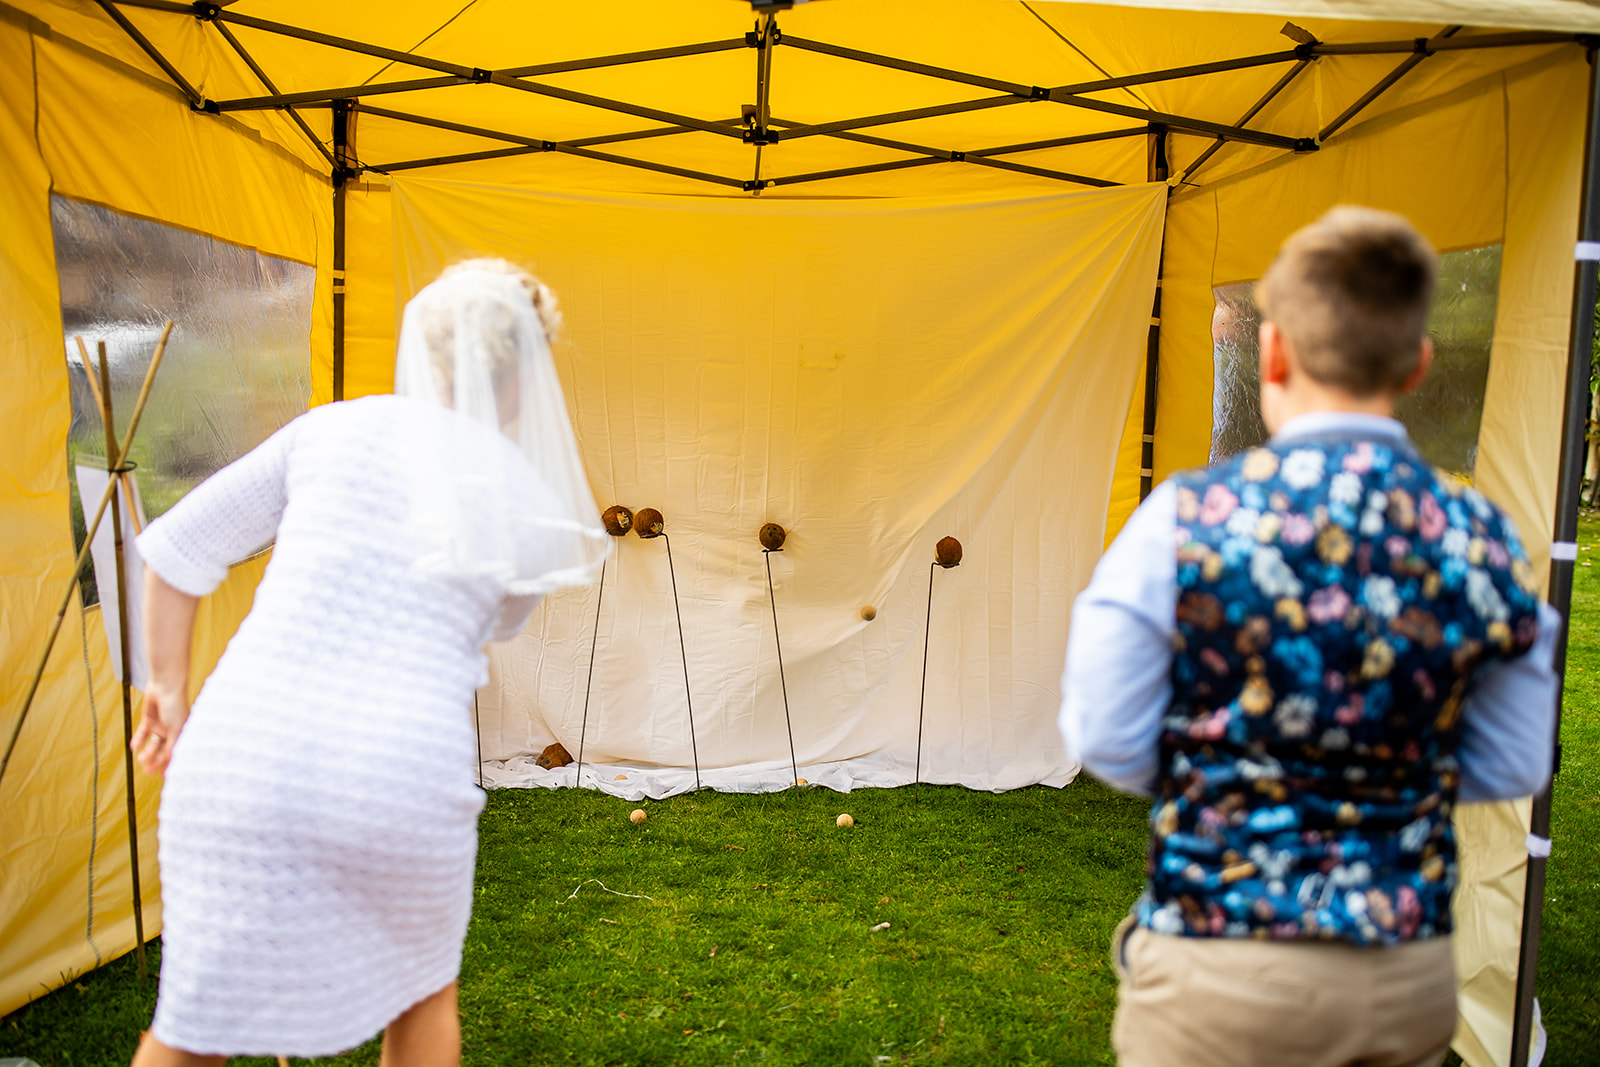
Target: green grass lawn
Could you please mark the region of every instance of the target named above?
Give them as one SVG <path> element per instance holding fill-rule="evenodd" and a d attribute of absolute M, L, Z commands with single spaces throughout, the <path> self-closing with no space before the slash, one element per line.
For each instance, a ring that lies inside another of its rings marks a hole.
<path fill-rule="evenodd" d="M 1111 1062 L 1108 1034 L 1116 994 L 1105 943 L 1142 879 L 1145 805 L 1083 779 L 1062 790 L 1031 788 L 997 796 L 941 786 L 839 795 L 820 789 L 759 796 L 701 794 L 642 804 L 651 817 L 642 827 L 627 822 L 632 804 L 591 793 L 505 790 L 491 794 L 483 819 L 476 905 L 465 954 L 461 993 L 466 1064 L 1090 1064 Z M 1575 593 L 1575 613 L 1539 988 L 1555 1067 L 1590 1063 L 1600 1045 L 1600 864 L 1600 572 L 1586 564 L 1600 553 L 1600 521 L 1585 520 Z M 140 983 L 129 955 L 0 1020 L 0 1056 L 29 1056 L 45 1067 L 126 1063 L 154 1007 L 155 979 Z M 329 1062 L 377 1064 L 377 1042 Z M 846 810 L 858 821 L 848 830 L 833 823 Z"/>

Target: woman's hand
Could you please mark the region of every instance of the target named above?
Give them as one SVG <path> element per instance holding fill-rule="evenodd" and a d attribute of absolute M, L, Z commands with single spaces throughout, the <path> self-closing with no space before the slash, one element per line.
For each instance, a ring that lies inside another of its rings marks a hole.
<path fill-rule="evenodd" d="M 146 772 L 152 774 L 163 774 L 170 761 L 173 748 L 186 722 L 189 712 L 188 698 L 184 687 L 171 687 L 152 682 L 144 694 L 142 717 L 130 740 L 130 746 L 136 759 Z"/>

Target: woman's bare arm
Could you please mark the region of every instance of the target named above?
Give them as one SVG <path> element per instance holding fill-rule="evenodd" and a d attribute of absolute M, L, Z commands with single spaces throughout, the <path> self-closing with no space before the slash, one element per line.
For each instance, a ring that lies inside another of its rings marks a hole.
<path fill-rule="evenodd" d="M 186 722 L 189 711 L 188 689 L 192 639 L 199 599 L 172 587 L 151 569 L 147 568 L 144 604 L 144 622 L 147 648 L 150 661 L 150 680 L 144 696 L 142 717 L 130 741 L 135 756 L 148 773 L 162 774 L 169 763 L 173 747 Z"/>

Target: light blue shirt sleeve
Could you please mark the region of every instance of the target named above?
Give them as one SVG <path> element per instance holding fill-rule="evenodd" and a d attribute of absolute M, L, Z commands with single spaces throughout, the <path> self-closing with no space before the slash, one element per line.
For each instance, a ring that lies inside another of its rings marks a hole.
<path fill-rule="evenodd" d="M 1101 558 L 1090 581 L 1074 602 L 1062 688 L 1064 699 L 1058 722 L 1068 754 L 1082 762 L 1091 774 L 1119 790 L 1150 794 L 1157 780 L 1160 722 L 1171 701 L 1172 640 L 1175 631 L 1176 565 L 1173 536 L 1176 516 L 1176 487 L 1165 481 L 1145 499 Z"/>
<path fill-rule="evenodd" d="M 1462 772 L 1457 798 L 1463 802 L 1510 799 L 1538 793 L 1550 779 L 1557 680 L 1553 667 L 1554 644 L 1563 622 L 1558 612 L 1547 603 L 1539 604 L 1539 634 L 1530 651 L 1513 660 L 1495 661 L 1484 667 L 1463 708 L 1458 754 Z"/>

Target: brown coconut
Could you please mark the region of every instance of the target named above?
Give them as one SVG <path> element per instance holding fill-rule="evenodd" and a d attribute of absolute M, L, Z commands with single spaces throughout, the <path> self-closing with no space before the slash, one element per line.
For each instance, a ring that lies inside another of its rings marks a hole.
<path fill-rule="evenodd" d="M 570 764 L 574 759 L 561 743 L 557 742 L 546 747 L 536 759 L 536 765 L 544 769 L 558 768 Z"/>
<path fill-rule="evenodd" d="M 960 541 L 951 536 L 946 536 L 938 541 L 935 548 L 935 561 L 940 567 L 949 568 L 959 565 L 962 559 L 963 551 Z"/>
<path fill-rule="evenodd" d="M 640 537 L 644 539 L 650 539 L 662 535 L 664 528 L 664 518 L 661 512 L 653 508 L 644 508 L 635 514 L 633 518 L 633 527 Z"/>
<path fill-rule="evenodd" d="M 761 527 L 758 535 L 760 542 L 764 548 L 770 551 L 781 550 L 786 540 L 787 533 L 784 527 L 779 524 L 768 522 Z"/>
<path fill-rule="evenodd" d="M 614 505 L 603 511 L 602 520 L 606 532 L 612 536 L 619 537 L 626 535 L 632 527 L 634 520 L 633 513 L 627 507 L 620 505 Z"/>

